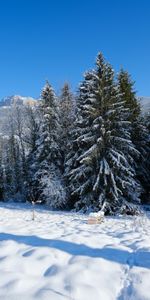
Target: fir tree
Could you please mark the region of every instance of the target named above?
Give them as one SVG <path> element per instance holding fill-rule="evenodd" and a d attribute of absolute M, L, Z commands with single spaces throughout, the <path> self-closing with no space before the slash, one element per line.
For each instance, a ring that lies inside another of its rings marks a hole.
<path fill-rule="evenodd" d="M 24 193 L 23 171 L 22 166 L 22 162 L 19 145 L 17 140 L 13 132 L 14 131 L 12 131 L 7 141 L 7 145 L 5 149 L 4 166 L 4 182 L 5 198 L 14 198 L 20 200 Z M 19 197 L 20 199 L 17 198 Z"/>
<path fill-rule="evenodd" d="M 72 156 L 69 160 L 68 165 L 68 177 L 70 181 L 70 188 L 72 195 L 75 195 L 78 200 L 75 204 L 76 209 L 101 209 L 108 213 L 112 213 L 116 211 L 129 211 L 133 210 L 132 203 L 139 203 L 139 198 L 140 188 L 134 177 L 135 171 L 132 166 L 133 162 L 133 157 L 136 151 L 132 142 L 129 129 L 130 123 L 127 119 L 127 109 L 125 109 L 117 87 L 114 81 L 114 73 L 110 65 L 106 63 L 102 55 L 103 54 L 99 54 L 96 63 L 96 69 L 87 73 L 83 82 L 80 87 L 77 106 L 76 124 L 76 134 L 74 135 Z"/>
<path fill-rule="evenodd" d="M 134 89 L 134 81 L 132 81 L 131 77 L 128 72 L 122 69 L 121 69 L 118 75 L 118 83 L 120 95 L 120 97 L 124 103 L 125 107 L 129 109 L 129 113 L 128 118 L 132 125 L 136 122 L 141 113 L 141 109 L 140 104 L 137 99 L 135 90 Z"/>
<path fill-rule="evenodd" d="M 62 89 L 60 97 L 60 109 L 61 127 L 61 147 L 62 159 L 63 171 L 64 173 L 64 168 L 65 158 L 67 155 L 67 149 L 69 148 L 70 138 L 71 138 L 70 135 L 72 129 L 74 118 L 74 107 L 73 96 L 70 90 L 68 83 L 65 83 Z"/>
<path fill-rule="evenodd" d="M 143 203 L 149 204 L 150 202 L 150 113 L 148 113 L 148 114 L 144 116 L 144 124 L 146 128 L 145 147 L 144 159 L 141 161 L 144 161 L 143 171 L 141 175 L 141 180 L 143 184 L 144 188 L 144 192 L 143 199 L 142 198 Z"/>
<path fill-rule="evenodd" d="M 33 179 L 31 181 L 32 190 L 31 193 L 33 194 L 32 197 L 35 201 L 39 200 L 43 202 L 49 203 L 50 207 L 55 208 L 59 207 L 60 208 L 64 205 L 65 199 L 65 190 L 64 192 L 61 170 L 62 159 L 61 156 L 59 143 L 60 137 L 60 130 L 59 117 L 58 104 L 57 99 L 53 90 L 49 83 L 47 82 L 42 92 L 42 101 L 41 108 L 43 119 L 42 123 L 39 130 L 37 137 L 35 150 L 32 154 L 31 175 Z"/>
<path fill-rule="evenodd" d="M 142 188 L 142 194 L 141 196 L 143 200 L 147 195 L 147 186 L 149 181 L 148 174 L 148 170 L 146 160 L 147 162 L 147 158 L 149 151 L 149 147 L 148 142 L 149 144 L 148 132 L 143 119 L 141 112 L 140 102 L 138 101 L 135 90 L 134 89 L 134 83 L 131 78 L 131 77 L 127 72 L 122 69 L 121 70 L 118 76 L 118 84 L 121 98 L 124 103 L 124 106 L 129 108 L 128 120 L 130 121 L 131 125 L 131 139 L 138 152 L 135 153 L 134 160 L 135 168 L 136 172 L 136 176 L 140 183 Z"/>
<path fill-rule="evenodd" d="M 3 201 L 4 199 L 4 171 L 2 157 L 2 148 L 0 143 L 0 201 Z M 0 142 L 1 144 L 1 140 Z"/>
<path fill-rule="evenodd" d="M 39 133 L 40 123 L 42 120 L 41 118 L 37 119 L 36 114 L 37 116 L 38 107 L 34 112 L 31 107 L 30 109 L 28 106 L 27 110 L 28 114 L 28 118 L 29 122 L 28 125 L 29 131 L 26 138 L 26 141 L 29 146 L 29 152 L 26 159 L 27 169 L 27 176 L 25 184 L 26 188 L 26 196 L 27 200 L 31 201 L 35 201 L 35 199 L 38 199 L 37 190 L 36 184 L 34 176 L 38 168 L 38 165 L 35 169 L 36 160 L 37 142 L 39 138 Z"/>

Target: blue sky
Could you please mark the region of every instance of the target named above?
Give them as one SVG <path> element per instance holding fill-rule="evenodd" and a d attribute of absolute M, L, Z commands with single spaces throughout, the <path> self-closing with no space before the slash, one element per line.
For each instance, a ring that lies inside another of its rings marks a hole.
<path fill-rule="evenodd" d="M 150 0 L 140 0 L 54 0 L 0 0 L 0 99 L 6 95 L 20 94 L 24 96 L 29 96 L 38 97 L 46 79 L 48 79 L 55 89 L 57 93 L 65 81 L 69 81 L 73 90 L 76 90 L 84 72 L 94 66 L 96 56 L 98 51 L 102 51 L 105 57 L 113 66 L 116 71 L 122 66 L 129 71 L 133 78 L 136 82 L 135 86 L 138 95 L 150 96 Z"/>

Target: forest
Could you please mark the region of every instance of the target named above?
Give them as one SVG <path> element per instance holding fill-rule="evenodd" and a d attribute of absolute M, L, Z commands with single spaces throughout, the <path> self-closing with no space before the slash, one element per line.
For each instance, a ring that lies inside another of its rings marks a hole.
<path fill-rule="evenodd" d="M 28 201 L 48 205 L 50 209 L 72 210 L 85 212 L 102 210 L 106 214 L 137 214 L 141 205 L 150 203 L 150 114 L 143 114 L 134 87 L 134 82 L 128 72 L 122 69 L 116 74 L 113 68 L 105 59 L 102 53 L 99 53 L 93 69 L 86 72 L 76 93 L 72 93 L 69 84 L 65 83 L 59 95 L 56 94 L 48 80 L 42 90 L 40 98 L 36 101 L 36 105 L 15 105 L 10 109 L 5 126 L 5 134 L 0 134 L 0 201 Z"/>

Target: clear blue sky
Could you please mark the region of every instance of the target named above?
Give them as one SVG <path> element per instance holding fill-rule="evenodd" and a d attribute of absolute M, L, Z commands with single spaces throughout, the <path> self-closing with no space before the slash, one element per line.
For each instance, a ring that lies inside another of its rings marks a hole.
<path fill-rule="evenodd" d="M 75 91 L 84 71 L 94 66 L 96 56 L 98 51 L 102 51 L 104 55 L 117 71 L 122 66 L 129 71 L 136 82 L 136 88 L 138 95 L 150 96 L 150 0 L 34 0 L 0 0 L 0 98 L 8 95 L 19 94 L 26 96 L 38 97 L 45 80 L 48 79 L 55 89 L 59 91 L 65 81 L 69 81 Z"/>

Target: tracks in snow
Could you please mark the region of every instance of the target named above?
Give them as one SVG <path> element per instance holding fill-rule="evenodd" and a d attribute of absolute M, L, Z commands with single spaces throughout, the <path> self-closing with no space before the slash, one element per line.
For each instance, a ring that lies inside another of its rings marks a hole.
<path fill-rule="evenodd" d="M 126 244 L 126 246 L 130 247 L 131 253 L 130 252 L 128 259 L 127 257 L 126 265 L 124 269 L 123 278 L 123 286 L 121 290 L 117 299 L 118 300 L 148 300 L 148 298 L 139 298 L 136 294 L 136 290 L 134 286 L 140 284 L 142 280 L 140 276 L 136 274 L 136 268 L 150 268 L 150 257 L 147 258 L 144 266 L 143 259 L 141 258 L 145 258 L 149 252 L 142 248 L 138 247 L 138 241 L 140 241 L 144 238 L 144 234 L 145 236 L 149 234 L 150 227 L 150 223 L 149 220 L 145 214 L 142 219 L 135 218 L 133 221 L 132 227 L 138 235 L 135 242 L 130 244 L 124 242 L 123 240 L 122 242 Z"/>

